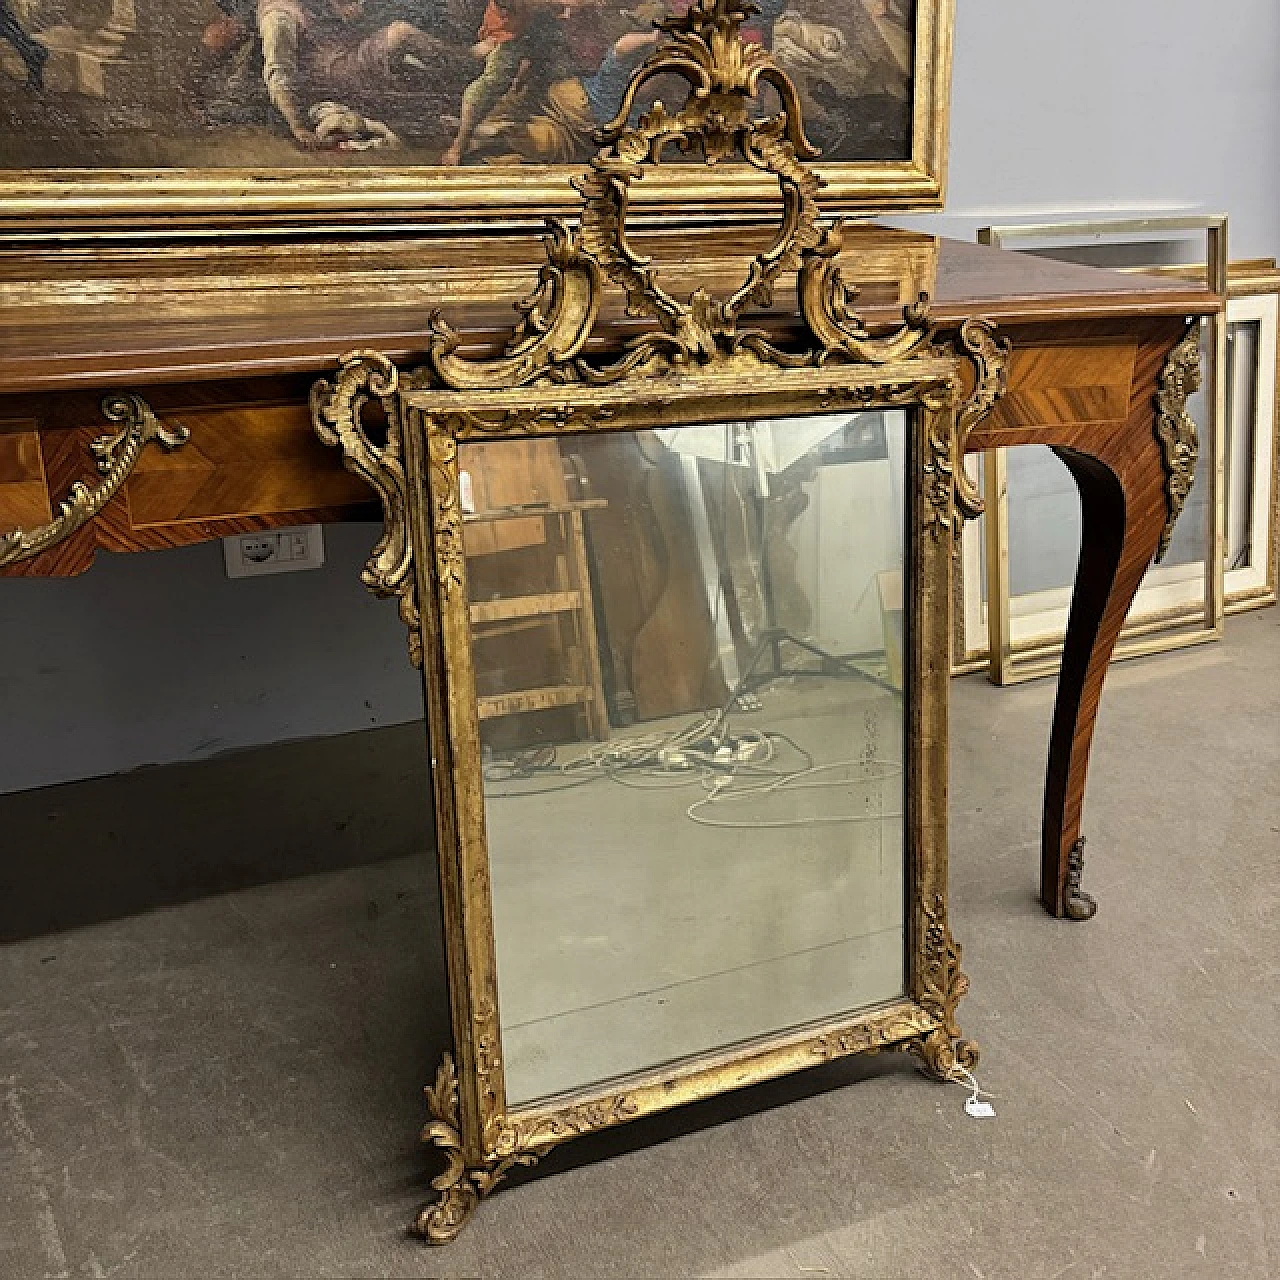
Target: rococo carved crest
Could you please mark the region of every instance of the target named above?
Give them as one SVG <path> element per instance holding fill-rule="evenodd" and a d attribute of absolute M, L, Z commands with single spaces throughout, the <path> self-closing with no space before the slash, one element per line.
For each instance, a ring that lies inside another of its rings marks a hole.
<path fill-rule="evenodd" d="M 956 429 L 934 454 L 938 527 L 958 531 L 964 517 L 980 515 L 983 502 L 961 466 L 965 437 L 1004 391 L 1007 346 L 982 319 L 964 322 L 954 341 L 939 342 L 923 295 L 904 308 L 898 328 L 873 333 L 855 309 L 856 291 L 844 281 L 837 262 L 845 240 L 843 223 L 821 219 L 817 198 L 824 181 L 806 165 L 818 154 L 805 135 L 796 89 L 763 45 L 744 39 L 741 27 L 757 9 L 751 0 L 695 0 L 687 11 L 657 24 L 668 36 L 633 74 L 616 117 L 596 132 L 601 147 L 575 185 L 583 200 L 577 226 L 551 219 L 544 239 L 545 259 L 534 291 L 516 304 L 519 320 L 500 355 L 474 360 L 460 354 L 461 338 L 436 311 L 429 318 L 431 337 L 425 365 L 403 376 L 378 352 L 358 351 L 344 357 L 336 382 L 315 385 L 312 411 L 321 439 L 342 446 L 346 465 L 372 482 L 382 498 L 388 531 L 369 563 L 364 580 L 379 594 L 400 596 L 405 622 L 417 619 L 413 575 L 408 570 L 401 427 L 394 400 L 401 388 L 483 392 L 549 386 L 605 387 L 629 380 L 700 371 L 748 376 L 759 370 L 901 365 L 906 378 L 911 361 L 957 355 L 972 368 L 972 389 L 964 404 L 954 379 L 929 393 L 958 407 Z M 736 160 L 776 178 L 783 212 L 771 245 L 754 257 L 741 284 L 722 296 L 700 286 L 682 300 L 661 284 L 653 261 L 635 250 L 627 232 L 630 187 L 674 153 L 713 165 Z M 458 412 L 435 427 L 455 439 L 506 430 L 587 429 L 601 416 L 567 405 L 488 416 Z M 601 356 L 587 352 L 608 283 L 624 291 L 628 316 L 651 322 L 648 328 Z M 780 343 L 744 320 L 749 311 L 771 305 L 780 277 L 794 272 L 802 331 L 796 340 Z M 366 434 L 359 413 L 371 394 L 382 399 L 390 426 L 386 447 L 375 445 Z M 650 91 L 675 86 L 684 93 L 683 105 L 672 111 Z M 776 99 L 777 110 L 766 110 L 766 90 Z"/>
<path fill-rule="evenodd" d="M 573 183 L 584 201 L 577 231 L 552 219 L 546 239 L 547 260 L 536 292 L 516 306 L 523 317 L 503 358 L 468 362 L 456 357 L 457 335 L 436 315 L 429 358 L 435 386 L 460 390 L 519 386 L 536 381 L 606 383 L 638 371 L 653 372 L 730 361 L 743 352 L 774 366 L 800 367 L 838 360 L 879 364 L 904 358 L 927 346 L 932 336 L 924 296 L 906 309 L 900 330 L 873 337 L 852 308 L 853 297 L 835 265 L 844 239 L 840 221 L 822 225 L 816 197 L 824 181 L 804 163 L 818 154 L 805 136 L 795 88 L 762 45 L 743 41 L 741 24 L 758 10 L 751 0 L 696 0 L 686 13 L 657 24 L 669 37 L 634 73 L 616 118 L 596 132 L 601 145 L 587 172 Z M 653 262 L 633 249 L 627 227 L 631 185 L 675 150 L 713 164 L 735 159 L 776 178 L 784 212 L 771 246 L 753 259 L 744 281 L 722 297 L 700 287 L 682 301 L 661 286 Z M 628 315 L 653 321 L 656 329 L 632 340 L 622 358 L 596 364 L 581 355 L 594 326 L 602 294 L 602 276 L 625 291 Z M 761 331 L 741 326 L 745 311 L 770 306 L 779 276 L 798 271 L 800 310 L 813 343 L 792 352 L 775 348 Z M 684 106 L 672 113 L 659 98 L 641 110 L 636 104 L 652 84 L 670 84 L 674 78 L 688 86 Z M 762 88 L 774 89 L 781 107 L 775 114 L 761 114 Z"/>

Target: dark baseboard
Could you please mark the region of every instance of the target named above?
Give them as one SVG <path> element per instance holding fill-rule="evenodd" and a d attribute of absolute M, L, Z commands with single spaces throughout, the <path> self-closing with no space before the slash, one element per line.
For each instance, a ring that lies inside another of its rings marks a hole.
<path fill-rule="evenodd" d="M 246 887 L 428 851 L 432 845 L 431 791 L 423 724 L 417 723 L 235 752 L 202 761 L 159 766 L 118 775 L 0 796 L 0 942 L 81 926 Z"/>

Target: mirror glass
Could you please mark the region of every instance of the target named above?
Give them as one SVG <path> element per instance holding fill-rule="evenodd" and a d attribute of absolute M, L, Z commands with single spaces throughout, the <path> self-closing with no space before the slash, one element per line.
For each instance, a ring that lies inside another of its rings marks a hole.
<path fill-rule="evenodd" d="M 507 1104 L 517 1106 L 897 999 L 905 993 L 904 791 L 907 414 L 897 410 L 461 445 L 470 619 L 480 722 Z"/>

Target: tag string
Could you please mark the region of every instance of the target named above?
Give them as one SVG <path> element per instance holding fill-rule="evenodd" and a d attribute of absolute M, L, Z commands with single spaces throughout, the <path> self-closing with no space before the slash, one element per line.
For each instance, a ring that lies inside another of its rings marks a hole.
<path fill-rule="evenodd" d="M 947 1081 L 959 1084 L 971 1090 L 970 1102 L 976 1102 L 981 1098 L 997 1100 L 996 1095 L 982 1089 L 973 1073 L 965 1067 L 956 1062 L 947 1073 Z"/>

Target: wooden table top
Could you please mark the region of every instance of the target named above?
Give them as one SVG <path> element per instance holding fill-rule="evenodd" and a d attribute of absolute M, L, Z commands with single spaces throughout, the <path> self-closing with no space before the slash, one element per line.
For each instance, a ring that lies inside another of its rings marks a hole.
<path fill-rule="evenodd" d="M 510 300 L 529 292 L 542 256 L 537 238 L 445 244 L 425 240 L 360 246 L 269 247 L 255 252 L 233 246 L 166 254 L 111 249 L 30 256 L 20 267 L 0 261 L 0 392 L 139 388 L 151 384 L 326 371 L 341 353 L 360 346 L 380 350 L 398 362 L 414 363 L 426 346 L 428 316 L 437 306 L 477 353 L 498 347 L 514 320 Z M 1003 324 L 1215 312 L 1221 303 L 1207 288 L 1177 279 L 1121 273 L 868 225 L 845 230 L 845 278 L 860 283 L 864 317 L 871 326 L 891 326 L 919 287 L 930 293 L 934 320 L 945 326 L 977 313 Z M 745 262 L 763 243 L 758 232 L 658 232 L 636 244 L 672 265 L 667 285 L 677 293 L 692 286 L 681 256 L 704 263 L 700 278 L 718 289 L 740 280 Z M 792 319 L 790 290 L 783 287 L 775 311 L 761 315 L 762 327 L 784 334 Z M 611 288 L 600 322 L 628 330 L 619 292 Z"/>

